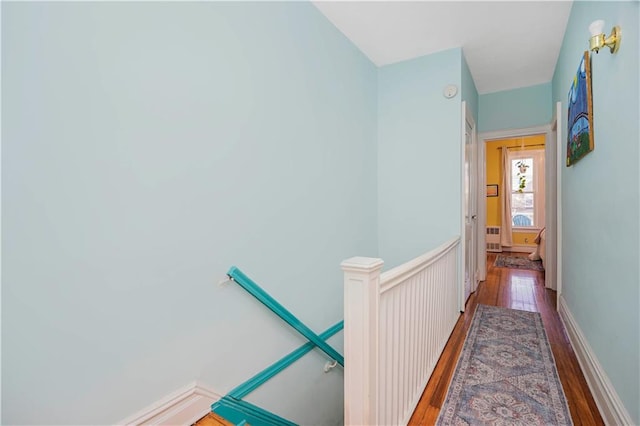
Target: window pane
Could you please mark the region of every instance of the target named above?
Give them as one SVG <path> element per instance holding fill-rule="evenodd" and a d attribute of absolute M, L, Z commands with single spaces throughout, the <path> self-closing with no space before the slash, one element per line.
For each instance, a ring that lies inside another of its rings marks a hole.
<path fill-rule="evenodd" d="M 516 192 L 512 193 L 511 202 L 512 224 L 514 226 L 534 226 L 535 222 L 534 209 L 534 193 L 522 193 Z"/>
<path fill-rule="evenodd" d="M 524 192 L 533 191 L 534 163 L 533 157 L 526 158 L 512 159 L 511 162 L 511 179 L 512 191 Z"/>

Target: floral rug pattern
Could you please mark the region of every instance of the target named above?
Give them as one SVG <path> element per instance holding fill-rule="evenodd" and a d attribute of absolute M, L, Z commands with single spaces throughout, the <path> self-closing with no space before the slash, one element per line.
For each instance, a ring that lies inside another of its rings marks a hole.
<path fill-rule="evenodd" d="M 483 305 L 478 305 L 443 406 L 436 425 L 524 425 L 573 425 L 547 337 L 539 313 L 522 311 Z"/>
<path fill-rule="evenodd" d="M 533 261 L 525 257 L 512 256 L 499 254 L 496 257 L 494 264 L 494 266 L 499 267 L 503 267 L 521 269 L 528 269 L 538 271 L 545 271 L 541 260 Z"/>

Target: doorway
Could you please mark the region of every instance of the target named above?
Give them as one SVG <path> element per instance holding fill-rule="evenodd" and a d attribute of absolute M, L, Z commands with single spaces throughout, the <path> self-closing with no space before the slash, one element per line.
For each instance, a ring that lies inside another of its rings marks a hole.
<path fill-rule="evenodd" d="M 495 235 L 486 233 L 502 232 L 501 220 L 495 218 L 500 209 L 500 197 L 507 195 L 514 201 L 516 211 L 511 220 L 518 214 L 516 223 L 511 222 L 512 228 L 510 247 L 491 247 L 491 252 L 507 249 L 512 251 L 531 252 L 542 249 L 545 260 L 545 287 L 557 290 L 557 181 L 558 135 L 553 132 L 552 125 L 530 128 L 481 133 L 479 137 L 478 154 L 481 163 L 479 177 L 478 202 L 479 249 L 487 250 L 487 242 L 495 240 Z M 526 158 L 526 174 L 517 169 L 509 171 L 512 180 L 503 182 L 502 177 L 487 171 L 487 162 L 495 161 L 497 152 L 500 145 L 513 151 L 510 162 L 505 167 L 515 166 L 519 160 Z M 544 192 L 533 202 L 535 196 L 530 190 L 541 184 L 530 181 L 534 178 L 532 171 L 533 160 L 544 167 L 538 166 L 537 178 L 544 182 Z M 487 265 L 486 254 L 478 258 L 478 269 L 480 281 L 486 278 Z M 540 245 L 535 242 L 541 229 L 545 229 Z M 539 150 L 536 161 L 531 159 L 535 150 Z M 520 181 L 524 176 L 524 182 Z M 525 184 L 520 188 L 521 183 Z"/>

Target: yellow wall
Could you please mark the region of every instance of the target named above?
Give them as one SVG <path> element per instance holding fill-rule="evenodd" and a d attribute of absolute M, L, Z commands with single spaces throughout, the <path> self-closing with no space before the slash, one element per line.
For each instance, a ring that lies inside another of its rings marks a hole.
<path fill-rule="evenodd" d="M 545 144 L 545 135 L 535 135 L 527 137 L 489 141 L 485 144 L 486 162 L 486 181 L 487 185 L 498 184 L 499 188 L 499 196 L 503 195 L 502 175 L 501 152 L 502 151 L 499 147 L 507 146 L 511 147 L 525 145 L 525 150 L 544 149 L 544 146 L 536 146 L 527 148 L 527 146 Z M 487 226 L 501 226 L 500 209 L 500 197 L 486 197 L 487 217 Z M 533 241 L 538 232 L 512 232 L 513 245 L 535 245 Z"/>

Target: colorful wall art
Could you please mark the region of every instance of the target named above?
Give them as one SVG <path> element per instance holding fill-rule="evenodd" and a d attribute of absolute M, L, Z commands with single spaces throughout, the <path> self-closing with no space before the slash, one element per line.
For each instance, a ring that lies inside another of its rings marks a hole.
<path fill-rule="evenodd" d="M 568 96 L 568 132 L 566 165 L 569 167 L 594 149 L 593 124 L 593 105 L 591 87 L 591 78 L 589 52 L 585 51 L 582 59 L 573 80 Z"/>

